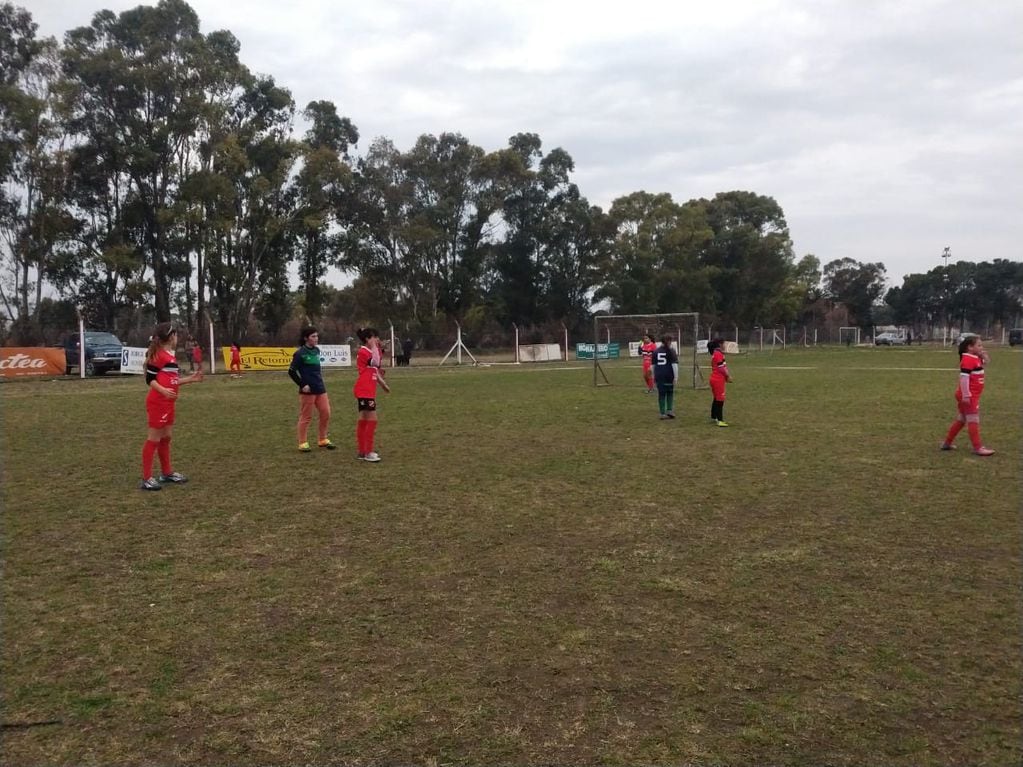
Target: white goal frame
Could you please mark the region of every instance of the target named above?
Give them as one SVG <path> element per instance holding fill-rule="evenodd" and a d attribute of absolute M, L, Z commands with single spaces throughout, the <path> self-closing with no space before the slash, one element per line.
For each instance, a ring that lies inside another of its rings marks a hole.
<path fill-rule="evenodd" d="M 600 363 L 599 346 L 607 341 L 601 339 L 600 332 L 601 325 L 616 321 L 632 323 L 655 336 L 655 341 L 659 341 L 660 332 L 672 332 L 675 336 L 681 366 L 687 357 L 691 362 L 692 389 L 704 388 L 706 385 L 697 360 L 699 332 L 700 334 L 699 314 L 694 312 L 676 313 L 611 315 L 594 315 L 593 358 L 594 367 L 593 382 L 595 387 L 612 385 Z M 692 333 L 692 345 L 682 346 L 683 330 Z"/>
<path fill-rule="evenodd" d="M 858 346 L 860 345 L 860 328 L 857 326 L 843 326 L 839 328 L 839 343 L 840 345 L 845 343 L 845 338 L 843 335 L 843 331 L 853 331 L 854 333 L 853 345 Z"/>

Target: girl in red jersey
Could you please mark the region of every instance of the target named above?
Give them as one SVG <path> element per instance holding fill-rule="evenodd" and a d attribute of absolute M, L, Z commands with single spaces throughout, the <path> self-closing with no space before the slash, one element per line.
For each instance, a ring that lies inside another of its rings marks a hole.
<path fill-rule="evenodd" d="M 376 463 L 382 459 L 374 450 L 374 437 L 378 420 L 376 409 L 376 390 L 378 383 L 386 392 L 391 391 L 382 375 L 379 339 L 377 331 L 373 328 L 361 328 L 356 332 L 362 344 L 358 351 L 356 361 L 358 376 L 353 390 L 358 406 L 357 435 L 357 459 Z"/>
<path fill-rule="evenodd" d="M 992 456 L 995 451 L 982 445 L 980 434 L 979 401 L 984 388 L 984 365 L 990 360 L 979 336 L 968 336 L 959 345 L 960 367 L 959 384 L 954 395 L 957 401 L 958 415 L 951 425 L 944 441 L 941 446 L 941 450 L 955 450 L 954 440 L 965 424 L 973 447 L 973 453 L 979 456 Z"/>
<path fill-rule="evenodd" d="M 708 342 L 708 350 L 711 354 L 711 372 L 709 381 L 712 392 L 711 418 L 720 427 L 729 427 L 728 423 L 724 421 L 723 412 L 726 384 L 732 381 L 722 349 L 724 343 L 722 339 L 714 339 Z"/>
<path fill-rule="evenodd" d="M 656 390 L 654 389 L 653 364 L 653 354 L 657 347 L 651 334 L 647 333 L 642 336 L 640 351 L 642 357 L 643 371 L 643 378 L 647 389 L 647 393 L 652 393 Z"/>
<path fill-rule="evenodd" d="M 165 322 L 156 326 L 147 351 L 145 379 L 149 390 L 146 400 L 148 423 L 147 439 L 142 449 L 142 481 L 139 488 L 148 491 L 160 491 L 163 483 L 185 483 L 187 478 L 172 469 L 170 445 L 175 417 L 175 405 L 180 385 L 203 381 L 202 370 L 182 379 L 175 352 L 177 345 L 177 331 L 173 323 Z M 161 467 L 161 474 L 158 480 L 152 476 L 153 455 L 158 453 Z"/>
<path fill-rule="evenodd" d="M 233 342 L 230 348 L 231 361 L 230 362 L 230 370 L 232 378 L 237 378 L 241 376 L 241 362 L 240 347 L 237 342 Z"/>

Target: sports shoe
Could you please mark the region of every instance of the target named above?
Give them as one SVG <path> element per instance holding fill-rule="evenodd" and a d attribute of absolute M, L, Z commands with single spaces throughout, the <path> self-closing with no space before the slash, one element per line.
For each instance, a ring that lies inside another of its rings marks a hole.
<path fill-rule="evenodd" d="M 669 416 L 667 414 L 663 414 L 663 413 L 659 415 L 659 419 L 661 420 L 665 420 L 669 419 Z"/>
<path fill-rule="evenodd" d="M 718 420 L 717 422 L 717 426 L 720 427 L 728 427 L 731 425 L 722 420 Z"/>
<path fill-rule="evenodd" d="M 163 489 L 159 481 L 155 478 L 151 478 L 142 480 L 139 485 L 139 490 L 150 491 L 159 491 Z"/>
<path fill-rule="evenodd" d="M 337 445 L 335 444 L 328 438 L 317 442 L 318 447 L 323 448 L 328 450 L 332 450 L 337 449 Z"/>
<path fill-rule="evenodd" d="M 951 451 L 957 449 L 955 445 L 947 443 L 942 443 L 939 448 L 939 450 L 944 451 Z"/>
<path fill-rule="evenodd" d="M 361 453 L 357 453 L 357 460 L 365 460 L 365 455 L 367 454 L 359 452 Z"/>
<path fill-rule="evenodd" d="M 991 456 L 996 452 L 992 449 L 983 446 L 973 450 L 973 454 L 980 456 Z"/>
<path fill-rule="evenodd" d="M 381 461 L 381 457 L 375 452 L 370 452 L 364 455 L 363 460 L 370 462 L 377 462 Z"/>
<path fill-rule="evenodd" d="M 311 448 L 308 442 L 303 442 L 298 445 L 298 450 L 302 452 L 311 452 Z"/>
<path fill-rule="evenodd" d="M 673 411 L 670 411 L 666 413 L 668 419 L 674 419 L 677 417 L 676 416 Z"/>
<path fill-rule="evenodd" d="M 178 472 L 173 472 L 164 476 L 162 473 L 159 477 L 159 483 L 164 484 L 170 483 L 173 484 L 182 484 L 188 482 L 188 478 Z"/>

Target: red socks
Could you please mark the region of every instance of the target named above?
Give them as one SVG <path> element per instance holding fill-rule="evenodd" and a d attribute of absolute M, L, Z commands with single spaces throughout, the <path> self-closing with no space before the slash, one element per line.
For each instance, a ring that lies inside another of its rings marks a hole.
<path fill-rule="evenodd" d="M 357 437 L 358 452 L 364 455 L 373 451 L 374 435 L 378 421 L 365 420 L 359 419 L 357 423 L 356 433 Z"/>
<path fill-rule="evenodd" d="M 161 474 L 168 475 L 172 473 L 172 467 L 170 453 L 170 447 L 171 437 L 165 437 L 160 440 L 157 450 L 161 467 Z"/>
<path fill-rule="evenodd" d="M 951 425 L 945 439 L 945 444 L 952 445 L 956 437 L 965 424 L 962 421 L 956 420 Z"/>
<path fill-rule="evenodd" d="M 142 451 L 142 479 L 147 480 L 152 478 L 152 468 L 153 458 L 160 446 L 160 442 L 145 440 Z"/>
<path fill-rule="evenodd" d="M 967 425 L 969 437 L 975 451 L 982 447 L 982 444 L 980 436 L 979 423 L 968 423 Z"/>

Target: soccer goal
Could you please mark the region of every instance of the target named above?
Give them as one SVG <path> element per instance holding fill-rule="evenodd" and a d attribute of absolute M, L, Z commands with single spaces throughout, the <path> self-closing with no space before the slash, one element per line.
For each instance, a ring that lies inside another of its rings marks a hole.
<path fill-rule="evenodd" d="M 839 328 L 839 342 L 848 346 L 852 345 L 859 346 L 860 344 L 860 327 L 846 327 L 844 326 Z"/>
<path fill-rule="evenodd" d="M 672 335 L 679 358 L 680 381 L 690 377 L 692 388 L 702 388 L 706 385 L 697 361 L 697 344 L 699 333 L 699 313 L 677 313 L 672 314 L 622 315 L 597 315 L 594 319 L 594 340 L 592 344 L 578 344 L 577 357 L 584 358 L 592 356 L 594 367 L 594 386 L 612 385 L 606 370 L 614 360 L 625 360 L 641 364 L 640 343 L 643 334 L 650 334 L 658 345 L 663 334 Z"/>

